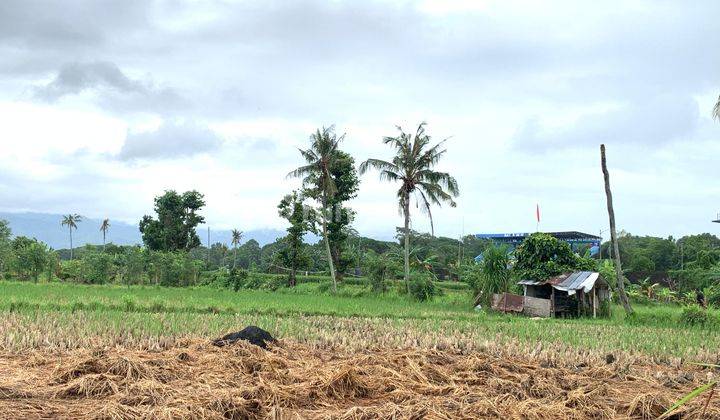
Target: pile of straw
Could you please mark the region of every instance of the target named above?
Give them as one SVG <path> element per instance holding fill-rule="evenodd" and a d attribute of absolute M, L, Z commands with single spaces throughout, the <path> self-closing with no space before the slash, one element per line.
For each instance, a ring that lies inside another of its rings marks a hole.
<path fill-rule="evenodd" d="M 655 418 L 681 396 L 706 380 L 711 373 L 697 368 L 682 370 L 668 366 L 643 365 L 639 362 L 562 366 L 521 357 L 501 356 L 487 352 L 466 353 L 421 349 L 414 350 L 380 349 L 352 353 L 333 349 L 318 349 L 286 340 L 268 352 L 243 342 L 219 349 L 208 342 L 195 340 L 158 352 L 127 348 L 90 349 L 65 351 L 31 350 L 19 353 L 0 353 L 0 417 L 17 418 L 222 418 L 244 419 L 325 418 L 355 419 L 486 418 L 526 419 Z M 692 418 L 701 412 L 704 399 L 684 407 L 682 415 Z M 706 414 L 720 419 L 720 402 L 711 401 Z"/>

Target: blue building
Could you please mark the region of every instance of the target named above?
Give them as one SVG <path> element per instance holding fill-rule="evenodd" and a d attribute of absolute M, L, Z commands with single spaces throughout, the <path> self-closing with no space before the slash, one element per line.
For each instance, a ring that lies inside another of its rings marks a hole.
<path fill-rule="evenodd" d="M 599 253 L 602 238 L 598 236 L 575 231 L 568 231 L 566 232 L 547 232 L 547 234 L 567 243 L 568 243 L 574 252 L 582 253 L 588 248 L 592 257 Z M 496 234 L 475 234 L 476 238 L 481 239 L 487 239 L 493 241 L 494 243 L 507 245 L 511 252 L 528 237 L 533 233 L 498 233 Z M 477 261 L 482 261 L 482 255 L 478 255 L 475 259 Z"/>

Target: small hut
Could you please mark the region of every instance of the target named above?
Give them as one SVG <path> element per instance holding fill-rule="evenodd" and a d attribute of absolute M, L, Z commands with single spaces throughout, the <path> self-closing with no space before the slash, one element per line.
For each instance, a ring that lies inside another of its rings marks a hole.
<path fill-rule="evenodd" d="M 559 275 L 544 281 L 522 280 L 518 284 L 523 286 L 524 291 L 523 296 L 505 294 L 493 296 L 493 308 L 504 312 L 513 311 L 532 316 L 547 317 L 570 317 L 579 316 L 584 313 L 596 317 L 603 302 L 610 300 L 610 292 L 608 284 L 597 272 L 581 271 Z"/>

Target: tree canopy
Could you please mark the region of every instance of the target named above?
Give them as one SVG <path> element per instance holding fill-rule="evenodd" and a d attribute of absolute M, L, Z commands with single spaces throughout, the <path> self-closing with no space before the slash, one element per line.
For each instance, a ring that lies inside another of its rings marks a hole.
<path fill-rule="evenodd" d="M 187 251 L 196 247 L 201 243 L 196 231 L 197 226 L 204 222 L 204 217 L 198 214 L 205 204 L 204 197 L 201 193 L 193 190 L 180 194 L 173 190 L 169 190 L 162 195 L 155 198 L 155 211 L 157 219 L 147 215 L 140 221 L 139 227 L 145 246 L 151 250 L 164 251 Z"/>

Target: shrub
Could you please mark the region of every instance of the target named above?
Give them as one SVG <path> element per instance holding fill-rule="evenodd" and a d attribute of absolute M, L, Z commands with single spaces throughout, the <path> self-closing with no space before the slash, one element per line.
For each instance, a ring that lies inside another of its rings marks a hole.
<path fill-rule="evenodd" d="M 240 290 L 240 288 L 244 287 L 246 281 L 248 277 L 248 273 L 247 270 L 241 269 L 232 268 L 227 275 L 225 281 L 225 287 L 231 288 L 236 292 Z"/>
<path fill-rule="evenodd" d="M 695 305 L 690 305 L 683 308 L 681 316 L 681 320 L 684 324 L 692 326 L 703 326 L 710 321 L 710 317 L 707 311 L 700 307 Z"/>
<path fill-rule="evenodd" d="M 428 273 L 414 273 L 409 284 L 410 293 L 417 301 L 428 301 L 433 299 L 438 294 L 438 290 L 435 285 L 433 277 Z"/>

